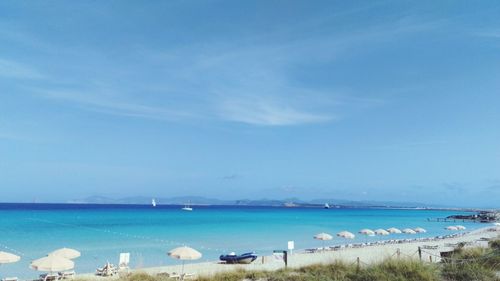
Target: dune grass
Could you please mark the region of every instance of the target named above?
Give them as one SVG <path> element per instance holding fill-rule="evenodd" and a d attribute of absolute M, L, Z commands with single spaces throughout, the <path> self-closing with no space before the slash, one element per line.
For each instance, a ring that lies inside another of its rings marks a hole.
<path fill-rule="evenodd" d="M 490 248 L 457 249 L 453 254 L 450 261 L 443 263 L 442 269 L 441 269 L 444 280 L 451 281 L 472 281 L 476 280 L 489 281 L 495 281 L 499 280 L 497 273 L 500 269 L 500 240 L 496 240 L 489 243 Z"/>
<path fill-rule="evenodd" d="M 359 267 L 353 265 L 340 262 L 329 264 L 321 264 L 308 266 L 296 269 L 284 269 L 276 271 L 253 271 L 237 270 L 230 272 L 220 273 L 213 276 L 200 276 L 195 280 L 200 281 L 302 281 L 500 281 L 496 274 L 500 269 L 500 240 L 490 242 L 490 247 L 486 249 L 478 248 L 456 250 L 449 261 L 437 264 L 424 263 L 417 260 L 407 259 L 389 259 L 377 264 Z M 143 273 L 136 273 L 119 280 L 121 281 L 163 281 L 172 280 L 165 277 L 153 276 Z"/>

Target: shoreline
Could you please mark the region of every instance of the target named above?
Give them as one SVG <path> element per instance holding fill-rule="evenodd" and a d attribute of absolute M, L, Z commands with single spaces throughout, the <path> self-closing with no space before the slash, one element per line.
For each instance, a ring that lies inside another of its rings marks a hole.
<path fill-rule="evenodd" d="M 400 256 L 402 258 L 419 258 L 418 253 L 419 246 L 422 248 L 422 260 L 428 262 L 439 262 L 439 251 L 453 250 L 450 244 L 465 243 L 472 243 L 477 246 L 484 246 L 485 241 L 477 241 L 483 238 L 496 238 L 500 236 L 500 228 L 491 226 L 481 228 L 455 237 L 435 238 L 423 238 L 392 240 L 390 239 L 382 241 L 392 241 L 394 243 L 383 242 L 381 241 L 360 247 L 346 247 L 336 250 L 317 251 L 313 253 L 309 253 L 304 249 L 296 251 L 288 257 L 288 267 L 295 268 L 316 264 L 325 264 L 337 261 L 348 263 L 357 263 L 359 258 L 360 264 L 371 264 L 379 262 L 387 258 Z M 251 271 L 274 271 L 285 267 L 284 262 L 276 259 L 272 254 L 267 256 L 261 256 L 251 264 L 223 264 L 218 261 L 203 262 L 197 263 L 186 263 L 184 267 L 184 272 L 188 273 L 192 273 L 198 276 L 211 276 L 218 273 L 227 272 L 241 269 Z M 162 274 L 166 273 L 171 274 L 181 272 L 181 262 L 177 265 L 172 265 L 157 267 L 152 267 L 131 269 L 130 272 L 144 272 L 151 275 Z M 101 277 L 91 273 L 76 275 L 78 279 L 93 280 L 118 279 L 118 276 L 110 277 Z M 423 246 L 431 246 L 437 249 L 430 249 Z M 354 245 L 345 243 L 344 245 Z M 403 242 L 394 242 L 395 241 L 405 241 Z"/>

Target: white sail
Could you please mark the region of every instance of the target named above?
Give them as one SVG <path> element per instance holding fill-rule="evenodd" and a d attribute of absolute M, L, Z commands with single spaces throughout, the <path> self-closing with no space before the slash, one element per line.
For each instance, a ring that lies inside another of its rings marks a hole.
<path fill-rule="evenodd" d="M 182 210 L 187 211 L 192 211 L 193 210 L 192 206 L 191 208 L 189 203 L 185 205 L 182 209 Z"/>
<path fill-rule="evenodd" d="M 156 207 L 157 204 L 155 199 L 152 199 L 152 206 L 155 207 Z"/>

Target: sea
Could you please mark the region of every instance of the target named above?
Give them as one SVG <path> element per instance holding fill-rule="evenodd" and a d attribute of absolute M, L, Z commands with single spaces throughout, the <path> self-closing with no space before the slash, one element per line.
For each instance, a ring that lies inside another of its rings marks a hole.
<path fill-rule="evenodd" d="M 427 237 L 450 234 L 444 227 L 459 224 L 466 226 L 468 231 L 485 226 L 478 223 L 456 222 L 438 222 L 431 220 L 457 214 L 466 214 L 459 211 L 409 209 L 317 208 L 303 208 L 235 206 L 194 206 L 192 212 L 180 210 L 182 206 L 108 205 L 72 204 L 0 204 L 0 251 L 12 252 L 21 256 L 21 261 L 11 264 L 0 265 L 0 277 L 16 276 L 25 279 L 37 277 L 39 273 L 29 268 L 30 261 L 43 257 L 52 251 L 64 247 L 73 248 L 81 251 L 81 257 L 75 260 L 75 269 L 77 273 L 90 273 L 107 262 L 118 264 L 119 253 L 130 253 L 130 267 L 134 269 L 176 264 L 180 261 L 169 258 L 167 252 L 176 247 L 186 245 L 196 249 L 204 255 L 199 261 L 216 261 L 221 254 L 234 253 L 255 252 L 260 255 L 270 255 L 275 250 L 287 250 L 288 241 L 294 241 L 295 250 L 318 247 L 322 247 L 322 242 L 312 239 L 315 234 L 325 232 L 334 236 L 333 240 L 327 241 L 326 245 L 332 245 L 389 239 Z M 424 227 L 428 233 L 413 235 L 398 234 L 387 236 L 366 237 L 357 233 L 360 229 L 367 228 L 373 229 L 390 227 L 403 228 Z M 356 239 L 347 241 L 334 235 L 344 229 L 356 234 Z"/>

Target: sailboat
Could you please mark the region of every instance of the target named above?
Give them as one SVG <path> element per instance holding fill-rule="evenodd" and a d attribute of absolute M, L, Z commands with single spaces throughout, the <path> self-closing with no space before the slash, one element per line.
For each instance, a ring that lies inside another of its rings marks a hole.
<path fill-rule="evenodd" d="M 157 205 L 156 201 L 153 197 L 152 202 L 153 203 L 151 203 L 153 207 L 156 207 Z"/>
<path fill-rule="evenodd" d="M 330 207 L 331 206 L 327 203 L 324 204 L 324 209 L 329 209 Z"/>
<path fill-rule="evenodd" d="M 193 211 L 193 208 L 189 206 L 191 205 L 189 203 L 185 205 L 182 209 L 182 210 L 187 211 Z"/>

